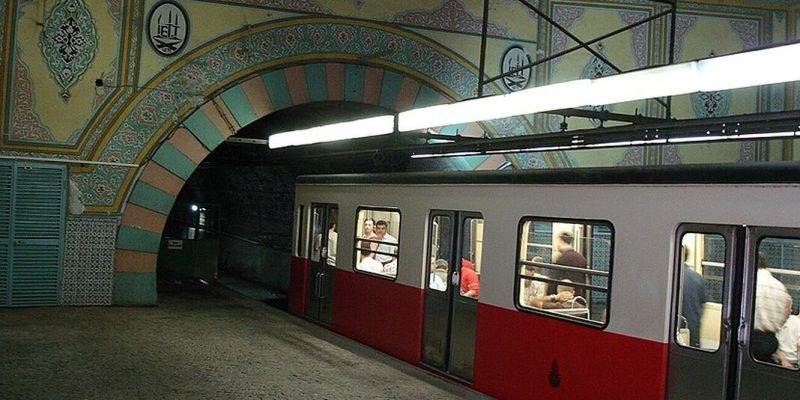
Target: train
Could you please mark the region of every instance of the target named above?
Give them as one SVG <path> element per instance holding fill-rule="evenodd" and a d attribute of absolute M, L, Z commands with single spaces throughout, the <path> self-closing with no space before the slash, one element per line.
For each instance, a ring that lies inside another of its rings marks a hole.
<path fill-rule="evenodd" d="M 795 310 L 787 310 L 785 321 L 796 317 L 800 291 L 800 167 L 795 163 L 591 168 L 511 171 L 421 172 L 300 176 L 296 181 L 289 304 L 290 312 L 390 355 L 500 399 L 782 399 L 800 390 L 800 372 L 795 365 L 781 365 L 777 357 L 765 357 L 756 352 L 758 336 L 766 329 L 755 328 L 756 294 L 763 282 L 761 268 L 781 283 Z"/>

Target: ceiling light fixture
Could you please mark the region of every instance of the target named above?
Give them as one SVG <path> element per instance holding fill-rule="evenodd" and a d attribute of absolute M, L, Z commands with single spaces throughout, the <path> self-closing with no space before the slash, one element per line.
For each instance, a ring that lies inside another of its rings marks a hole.
<path fill-rule="evenodd" d="M 474 122 L 527 114 L 593 105 L 595 106 L 667 96 L 686 94 L 701 91 L 724 90 L 800 80 L 800 68 L 789 60 L 800 60 L 800 42 L 788 45 L 745 52 L 684 63 L 645 69 L 589 80 L 585 79 L 537 87 L 507 94 L 478 98 L 455 103 L 434 106 L 398 113 L 398 129 L 402 132 L 452 124 Z"/>
<path fill-rule="evenodd" d="M 331 124 L 317 127 L 275 134 L 269 136 L 269 145 L 270 149 L 274 149 L 286 147 L 349 139 L 360 138 L 389 134 L 394 132 L 395 124 L 395 118 L 392 114 L 383 116 L 374 117 L 352 121 Z"/>

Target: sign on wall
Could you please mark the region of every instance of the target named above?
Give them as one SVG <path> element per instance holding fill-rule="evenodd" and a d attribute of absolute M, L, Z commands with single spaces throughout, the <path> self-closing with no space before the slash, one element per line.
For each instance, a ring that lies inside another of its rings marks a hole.
<path fill-rule="evenodd" d="M 169 57 L 174 55 L 181 51 L 187 42 L 189 33 L 189 21 L 186 12 L 176 3 L 169 1 L 164 1 L 154 6 L 149 15 L 148 20 L 148 30 L 147 32 L 150 43 L 155 51 L 161 55 Z"/>
<path fill-rule="evenodd" d="M 503 77 L 503 82 L 507 89 L 511 91 L 517 91 L 526 88 L 529 84 L 531 72 L 531 68 L 520 68 L 526 65 L 530 65 L 532 61 L 530 54 L 527 50 L 519 46 L 511 46 L 505 53 L 502 60 L 501 69 L 501 73 L 504 74 L 513 70 L 514 72 Z"/>

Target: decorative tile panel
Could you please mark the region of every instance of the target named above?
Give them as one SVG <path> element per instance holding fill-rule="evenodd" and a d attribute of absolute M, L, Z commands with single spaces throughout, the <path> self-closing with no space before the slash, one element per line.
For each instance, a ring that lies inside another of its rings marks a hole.
<path fill-rule="evenodd" d="M 477 77 L 473 66 L 417 39 L 414 34 L 393 29 L 379 30 L 370 25 L 361 25 L 356 21 L 331 22 L 331 19 L 301 19 L 290 25 L 273 26 L 268 24 L 251 28 L 252 35 L 224 42 L 213 48 L 205 49 L 161 81 L 153 82 L 156 89 L 149 92 L 126 116 L 99 157 L 99 161 L 135 162 L 155 134 L 181 116 L 178 111 L 186 106 L 194 96 L 169 93 L 202 93 L 217 85 L 228 81 L 240 71 L 256 67 L 260 64 L 302 56 L 318 56 L 322 54 L 334 54 L 369 55 L 392 50 L 382 58 L 384 63 L 408 69 L 413 76 L 421 76 L 438 83 L 447 96 L 458 100 L 475 96 L 477 86 Z M 91 174 L 77 174 L 76 178 L 83 190 L 83 198 L 89 206 L 107 207 L 113 205 L 117 197 L 125 194 L 121 185 L 128 171 L 123 169 L 95 168 Z M 529 130 L 518 117 L 491 121 L 490 126 L 499 137 L 525 134 Z M 243 47 L 249 49 L 249 57 L 237 57 Z M 278 93 L 270 93 L 271 98 Z"/>
<path fill-rule="evenodd" d="M 322 8 L 316 1 L 306 0 L 226 0 L 225 3 L 248 5 L 249 6 L 265 7 L 296 11 L 316 13 L 321 14 L 325 13 L 330 14 L 330 10 Z"/>
<path fill-rule="evenodd" d="M 638 67 L 642 68 L 649 65 L 649 55 L 650 44 L 648 40 L 648 28 L 649 24 L 642 24 L 630 30 L 631 37 L 631 50 Z M 621 20 L 627 25 L 631 25 L 649 17 L 650 13 L 646 11 L 628 10 L 619 10 L 618 14 Z"/>
<path fill-rule="evenodd" d="M 691 94 L 692 106 L 696 116 L 699 118 L 707 118 L 718 117 L 727 115 L 732 101 L 732 95 L 730 91 L 714 91 L 710 92 L 701 92 Z"/>
<path fill-rule="evenodd" d="M 16 87 L 16 94 L 9 99 L 11 103 L 11 114 L 13 114 L 9 136 L 12 139 L 24 140 L 29 142 L 50 143 L 56 141 L 48 128 L 42 124 L 40 118 L 34 110 L 33 87 L 30 70 L 21 60 L 15 60 L 14 65 L 14 76 Z"/>
<path fill-rule="evenodd" d="M 68 216 L 66 220 L 66 240 L 64 264 L 63 297 L 63 305 L 112 305 L 113 267 L 117 227 L 119 223 L 119 217 L 79 216 Z"/>
<path fill-rule="evenodd" d="M 60 94 L 65 101 L 70 98 L 69 89 L 84 73 L 93 59 L 97 48 L 96 30 L 91 15 L 81 0 L 63 0 L 54 7 L 50 16 L 45 23 L 40 41 L 41 48 L 47 65 L 57 82 L 64 90 Z"/>
<path fill-rule="evenodd" d="M 411 11 L 402 13 L 394 18 L 391 22 L 415 26 L 461 32 L 467 32 L 480 34 L 482 31 L 482 16 L 478 17 L 469 14 L 461 2 L 454 0 L 446 0 L 442 6 L 436 9 L 432 10 Z M 488 26 L 487 33 L 492 36 L 507 37 L 512 37 L 507 30 L 491 23 Z"/>

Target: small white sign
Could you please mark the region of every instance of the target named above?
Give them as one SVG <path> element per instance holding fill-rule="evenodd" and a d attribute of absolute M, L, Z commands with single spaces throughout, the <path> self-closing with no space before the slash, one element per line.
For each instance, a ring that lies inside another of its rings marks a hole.
<path fill-rule="evenodd" d="M 173 239 L 171 239 L 167 241 L 167 249 L 170 250 L 182 250 L 183 248 L 183 240 Z"/>
<path fill-rule="evenodd" d="M 504 74 L 513 70 L 513 72 L 503 77 L 503 84 L 511 91 L 518 91 L 527 87 L 530 80 L 531 71 L 531 67 L 521 68 L 532 63 L 530 53 L 525 49 L 519 46 L 513 46 L 508 49 L 504 55 L 501 66 L 501 73 Z"/>
<path fill-rule="evenodd" d="M 189 30 L 189 21 L 186 12 L 177 4 L 170 1 L 165 1 L 158 4 L 152 9 L 148 18 L 148 37 L 151 44 L 155 51 L 164 56 L 173 56 L 182 50 L 188 40 Z"/>

